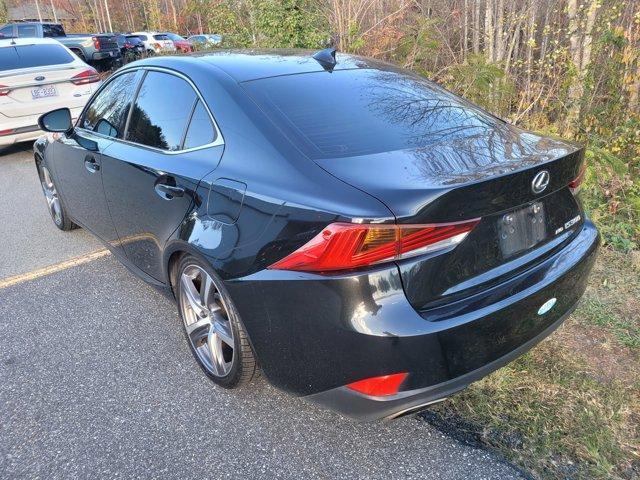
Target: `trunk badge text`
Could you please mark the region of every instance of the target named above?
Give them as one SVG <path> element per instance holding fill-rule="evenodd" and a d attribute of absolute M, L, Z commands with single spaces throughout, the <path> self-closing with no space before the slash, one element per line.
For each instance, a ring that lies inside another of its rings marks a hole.
<path fill-rule="evenodd" d="M 581 220 L 581 215 L 578 215 L 568 221 L 562 226 L 556 229 L 555 234 L 556 235 L 571 227 Z"/>
<path fill-rule="evenodd" d="M 547 301 L 539 308 L 537 313 L 541 316 L 545 314 L 551 310 L 555 305 L 557 301 L 558 300 L 554 297 Z"/>
<path fill-rule="evenodd" d="M 543 192 L 547 187 L 549 183 L 550 179 L 550 173 L 546 170 L 542 170 L 535 175 L 532 181 L 531 187 L 533 192 L 536 194 Z"/>
<path fill-rule="evenodd" d="M 36 81 L 41 81 L 45 80 L 45 77 L 43 76 L 38 76 L 33 79 Z"/>

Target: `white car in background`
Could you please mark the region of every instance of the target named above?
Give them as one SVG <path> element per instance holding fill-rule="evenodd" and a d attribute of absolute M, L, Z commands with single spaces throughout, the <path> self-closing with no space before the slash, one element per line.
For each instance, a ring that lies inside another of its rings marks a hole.
<path fill-rule="evenodd" d="M 0 39 L 0 147 L 23 141 L 36 140 L 42 133 L 38 126 L 38 119 L 40 115 L 59 108 L 66 107 L 70 109 L 73 118 L 77 118 L 90 97 L 97 89 L 101 82 L 97 71 L 85 63 L 59 42 L 50 38 L 14 38 L 12 39 Z"/>
<path fill-rule="evenodd" d="M 155 32 L 134 32 L 130 35 L 135 35 L 139 37 L 144 44 L 146 51 L 151 54 L 162 53 L 169 53 L 176 52 L 176 47 L 174 43 L 166 34 Z"/>

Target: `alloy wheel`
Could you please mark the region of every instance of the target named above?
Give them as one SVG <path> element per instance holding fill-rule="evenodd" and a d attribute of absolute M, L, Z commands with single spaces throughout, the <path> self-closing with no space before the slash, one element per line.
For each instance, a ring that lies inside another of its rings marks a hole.
<path fill-rule="evenodd" d="M 57 225 L 62 225 L 62 211 L 59 196 L 48 169 L 44 166 L 40 166 L 42 174 L 41 175 L 41 184 L 48 206 L 52 218 Z"/>
<path fill-rule="evenodd" d="M 229 374 L 233 365 L 234 355 L 234 336 L 227 307 L 211 276 L 199 266 L 194 264 L 186 266 L 183 270 L 179 281 L 180 297 L 180 306 L 186 332 L 193 349 L 199 360 L 208 372 L 217 377 L 224 377 Z"/>

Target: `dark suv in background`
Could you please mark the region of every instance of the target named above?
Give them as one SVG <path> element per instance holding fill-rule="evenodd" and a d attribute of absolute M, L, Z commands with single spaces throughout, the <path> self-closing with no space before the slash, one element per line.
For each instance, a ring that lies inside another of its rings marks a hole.
<path fill-rule="evenodd" d="M 131 61 L 140 58 L 145 52 L 144 42 L 136 35 L 122 34 L 116 34 L 116 38 L 122 57 L 123 61 Z"/>

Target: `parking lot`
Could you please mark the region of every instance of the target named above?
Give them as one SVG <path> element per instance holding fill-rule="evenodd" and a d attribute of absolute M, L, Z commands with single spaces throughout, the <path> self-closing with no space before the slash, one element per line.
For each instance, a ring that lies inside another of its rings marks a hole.
<path fill-rule="evenodd" d="M 456 442 L 418 418 L 409 416 L 392 422 L 358 424 L 276 390 L 260 379 L 253 390 L 225 391 L 207 380 L 190 354 L 174 304 L 167 295 L 136 278 L 106 252 L 98 241 L 82 230 L 60 233 L 49 219 L 28 143 L 0 151 L 0 221 L 2 236 L 0 254 L 0 474 L 4 478 L 182 477 L 325 478 L 518 478 L 520 474 L 492 454 Z"/>

